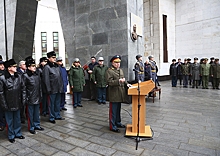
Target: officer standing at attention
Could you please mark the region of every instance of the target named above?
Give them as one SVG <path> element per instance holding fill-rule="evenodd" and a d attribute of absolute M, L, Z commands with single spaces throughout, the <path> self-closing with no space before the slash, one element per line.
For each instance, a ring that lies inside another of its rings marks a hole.
<path fill-rule="evenodd" d="M 183 78 L 183 87 L 186 88 L 188 87 L 188 80 L 190 72 L 190 65 L 191 64 L 187 63 L 187 59 L 184 59 L 184 63 L 182 64 L 181 65 L 181 71 Z"/>
<path fill-rule="evenodd" d="M 213 57 L 210 58 L 210 63 L 208 64 L 212 65 L 210 67 L 215 64 L 215 58 Z M 212 84 L 212 86 L 214 89 L 213 78 L 210 74 L 209 79 Z"/>
<path fill-rule="evenodd" d="M 150 74 L 151 72 L 150 76 L 151 74 L 151 78 L 155 84 L 155 88 L 156 86 L 156 66 L 154 62 L 154 58 L 153 55 L 151 55 L 147 58 L 149 58 L 149 63 L 151 68 L 150 72 L 151 70 Z"/>
<path fill-rule="evenodd" d="M 4 129 L 5 123 L 3 119 L 3 115 L 4 113 L 1 107 L 1 104 L 0 106 L 0 131 L 3 131 Z M 0 56 L 0 76 L 4 74 L 4 62 L 1 55 Z"/>
<path fill-rule="evenodd" d="M 150 65 L 148 61 L 147 60 L 144 64 L 144 69 L 145 77 L 145 81 L 151 80 L 150 79 L 151 69 Z"/>
<path fill-rule="evenodd" d="M 114 132 L 120 133 L 120 130 L 117 128 L 125 128 L 125 125 L 121 124 L 121 117 L 120 113 L 121 109 L 121 102 L 124 102 L 126 94 L 125 89 L 126 86 L 129 87 L 132 85 L 128 84 L 124 77 L 124 75 L 122 69 L 120 69 L 121 56 L 117 55 L 113 57 L 112 58 L 110 61 L 112 64 L 111 68 L 108 68 L 110 69 L 106 71 L 106 80 L 107 84 L 109 87 L 109 99 L 110 103 L 109 110 L 109 118 L 110 130 Z"/>
<path fill-rule="evenodd" d="M 196 56 L 194 59 L 194 63 L 191 64 L 190 71 L 191 77 L 192 75 L 193 84 L 192 88 L 194 88 L 196 86 L 197 89 L 198 87 L 198 86 L 200 78 L 199 74 L 200 70 L 200 64 L 198 63 L 198 59 Z"/>
<path fill-rule="evenodd" d="M 211 64 L 211 77 L 213 77 L 213 89 L 219 89 L 220 77 L 220 69 L 219 58 L 218 60 L 216 57 L 215 62 L 212 66 Z"/>
<path fill-rule="evenodd" d="M 136 57 L 137 61 L 134 67 L 137 71 L 135 71 L 135 80 L 136 82 L 140 81 L 143 82 L 144 80 L 144 66 L 142 62 L 142 56 L 141 55 L 137 55 Z"/>
<path fill-rule="evenodd" d="M 50 122 L 55 124 L 56 123 L 55 120 L 65 120 L 65 118 L 62 118 L 60 114 L 61 92 L 62 94 L 63 90 L 63 81 L 61 75 L 60 69 L 58 64 L 56 63 L 55 62 L 56 58 L 56 54 L 53 50 L 52 52 L 47 53 L 48 61 L 43 70 L 43 77 L 42 81 L 46 84 L 45 85 L 47 92 L 48 95 L 49 93 L 49 120 Z"/>
<path fill-rule="evenodd" d="M 179 79 L 180 83 L 181 86 L 182 84 L 182 80 L 181 67 L 182 61 L 181 63 L 181 58 L 179 58 L 177 63 L 178 65 L 178 69 L 177 67 L 178 72 L 177 75 L 178 73 L 177 79 Z"/>
<path fill-rule="evenodd" d="M 191 60 L 191 58 L 188 58 L 187 61 L 188 65 L 189 63 L 189 68 L 191 68 L 191 63 L 192 65 Z M 189 75 L 189 85 L 191 85 L 192 81 L 192 77 L 190 73 Z"/>
<path fill-rule="evenodd" d="M 15 138 L 24 139 L 26 138 L 21 134 L 21 132 L 20 109 L 24 106 L 26 98 L 26 93 L 24 84 L 22 80 L 21 74 L 18 74 L 16 68 L 17 65 L 13 58 L 9 60 L 4 62 L 4 65 L 6 69 L 3 76 L 2 74 L 0 77 L 0 103 L 2 108 L 5 112 L 6 125 L 8 132 L 8 137 L 10 142 L 13 143 L 15 142 Z"/>
<path fill-rule="evenodd" d="M 170 66 L 170 74 L 172 77 L 172 87 L 176 87 L 177 83 L 177 75 L 178 71 L 177 67 L 178 69 L 178 64 L 176 64 L 176 59 L 173 59 L 172 62 L 173 62 Z"/>
<path fill-rule="evenodd" d="M 103 57 L 99 57 L 98 60 L 99 65 L 97 65 L 95 66 L 92 74 L 92 78 L 95 84 L 96 84 L 97 90 L 97 96 L 98 104 L 100 105 L 101 103 L 106 104 L 106 85 L 105 74 L 108 69 L 108 67 L 107 66 L 102 63 L 104 63 L 104 59 Z"/>
<path fill-rule="evenodd" d="M 201 89 L 209 89 L 208 86 L 209 81 L 210 67 L 211 65 L 207 63 L 208 61 L 208 60 L 206 57 L 204 60 L 204 64 L 201 64 L 200 69 L 200 73 L 202 77 L 203 84 L 203 88 Z"/>
<path fill-rule="evenodd" d="M 36 133 L 35 130 L 39 130 L 42 131 L 45 129 L 41 127 L 40 128 L 39 109 L 39 105 L 41 101 L 42 97 L 41 81 L 40 74 L 36 72 L 36 68 L 34 59 L 30 59 L 26 61 L 27 70 L 25 71 L 27 72 L 22 75 L 23 82 L 25 86 L 26 94 L 26 105 L 27 109 L 28 127 L 29 131 L 31 134 L 35 134 Z"/>

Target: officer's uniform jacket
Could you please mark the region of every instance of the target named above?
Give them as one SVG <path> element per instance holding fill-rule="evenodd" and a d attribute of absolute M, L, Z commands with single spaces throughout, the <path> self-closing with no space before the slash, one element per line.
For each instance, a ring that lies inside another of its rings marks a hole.
<path fill-rule="evenodd" d="M 25 84 L 26 94 L 26 105 L 31 105 L 40 104 L 41 100 L 42 100 L 42 96 L 41 81 L 40 74 L 36 72 L 32 73 L 31 71 L 27 69 L 26 71 L 27 72 L 22 75 L 23 83 Z"/>
<path fill-rule="evenodd" d="M 43 74 L 42 81 L 44 82 L 46 89 L 47 94 L 51 94 L 62 93 L 63 91 L 63 81 L 61 75 L 60 69 L 58 64 L 56 63 L 54 63 L 54 64 L 49 61 L 48 62 L 45 66 L 43 70 L 42 76 Z"/>
<path fill-rule="evenodd" d="M 150 75 L 152 79 L 152 75 L 156 75 L 156 66 L 154 62 L 150 60 L 149 62 L 150 66 Z"/>
<path fill-rule="evenodd" d="M 181 64 L 181 71 L 182 75 L 189 75 L 190 73 L 190 64 L 186 63 L 182 63 L 184 64 Z"/>
<path fill-rule="evenodd" d="M 142 62 L 141 61 L 137 61 L 135 65 L 135 69 L 139 71 L 140 72 L 136 72 L 135 70 L 135 79 L 136 81 L 140 80 L 140 77 L 143 77 L 144 79 L 144 66 Z"/>
<path fill-rule="evenodd" d="M 198 63 L 192 63 L 190 67 L 190 74 L 192 74 L 192 79 L 195 80 L 200 80 L 200 75 L 199 77 L 200 71 L 200 64 Z"/>
<path fill-rule="evenodd" d="M 36 72 L 39 76 L 40 74 L 41 81 L 41 85 L 42 91 L 43 93 L 47 93 L 46 87 L 44 81 L 42 81 L 43 77 L 43 72 L 44 66 L 40 65 L 36 70 Z"/>
<path fill-rule="evenodd" d="M 117 70 L 117 69 L 113 66 L 107 70 L 106 73 L 106 80 L 107 84 L 109 87 L 108 86 L 109 100 L 111 102 L 125 102 L 126 92 L 125 88 L 127 85 L 127 81 L 126 81 L 123 83 L 119 83 L 119 79 L 122 78 L 124 78 L 124 74 L 122 70 L 122 69 Z"/>
<path fill-rule="evenodd" d="M 211 75 L 213 75 L 213 78 L 220 78 L 220 64 L 215 64 L 211 65 L 211 69 L 210 67 L 211 73 L 210 71 Z"/>
<path fill-rule="evenodd" d="M 106 87 L 106 83 L 105 74 L 108 69 L 108 67 L 104 65 L 102 66 L 98 65 L 94 67 L 92 75 L 93 82 L 97 81 L 95 82 L 97 82 L 96 87 Z"/>
<path fill-rule="evenodd" d="M 203 76 L 209 76 L 210 72 L 210 67 L 211 65 L 207 63 L 205 64 L 206 63 L 200 65 L 200 74 Z"/>
<path fill-rule="evenodd" d="M 173 76 L 177 76 L 178 72 L 178 64 L 175 63 L 174 65 L 173 62 L 170 66 L 170 75 Z"/>
<path fill-rule="evenodd" d="M 181 72 L 181 66 L 182 62 L 178 62 L 177 61 L 178 68 L 177 66 L 178 70 L 177 68 L 178 75 L 182 75 Z M 180 65 L 178 65 L 178 63 L 180 63 Z"/>
<path fill-rule="evenodd" d="M 3 76 L 2 74 L 0 77 L 0 102 L 1 106 L 4 111 L 16 111 L 22 108 L 22 107 L 25 103 L 26 99 L 26 92 L 24 84 L 22 81 L 22 77 L 21 74 L 17 73 L 14 73 L 14 78 L 6 69 Z"/>
<path fill-rule="evenodd" d="M 149 63 L 147 64 L 148 63 L 144 63 L 145 69 L 144 68 L 145 78 L 146 80 L 150 80 L 151 76 L 150 77 L 151 71 L 151 67 Z"/>

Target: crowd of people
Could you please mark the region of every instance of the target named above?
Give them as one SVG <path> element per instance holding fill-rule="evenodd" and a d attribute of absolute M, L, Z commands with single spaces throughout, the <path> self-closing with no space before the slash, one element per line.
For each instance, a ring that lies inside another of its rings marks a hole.
<path fill-rule="evenodd" d="M 198 88 L 198 86 L 202 85 L 202 89 L 209 89 L 209 82 L 211 81 L 213 89 L 218 89 L 219 91 L 220 73 L 220 68 L 219 59 L 214 57 L 210 58 L 210 62 L 208 64 L 208 58 L 202 58 L 199 63 L 197 57 L 195 57 L 193 63 L 191 63 L 191 59 L 190 58 L 186 59 L 184 59 L 184 64 L 179 57 L 178 62 L 176 62 L 176 58 L 172 60 L 172 64 L 170 66 L 170 74 L 172 77 L 172 87 L 176 87 L 177 86 L 177 82 L 178 78 L 181 86 L 182 84 L 182 79 L 183 81 L 183 87 L 187 89 L 188 85 L 192 85 L 192 88 Z"/>

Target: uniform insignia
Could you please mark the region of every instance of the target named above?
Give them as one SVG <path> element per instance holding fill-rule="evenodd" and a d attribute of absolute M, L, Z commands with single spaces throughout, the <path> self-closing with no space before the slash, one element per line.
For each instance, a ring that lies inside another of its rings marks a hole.
<path fill-rule="evenodd" d="M 2 74 L 3 73 L 0 73 L 0 77 Z"/>

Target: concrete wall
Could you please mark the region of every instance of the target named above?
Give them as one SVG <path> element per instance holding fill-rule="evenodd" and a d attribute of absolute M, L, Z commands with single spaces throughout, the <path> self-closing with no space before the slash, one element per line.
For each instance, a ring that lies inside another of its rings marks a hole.
<path fill-rule="evenodd" d="M 180 58 L 184 59 L 185 57 L 189 57 L 193 58 L 196 56 L 200 58 L 203 57 L 209 57 L 214 56 L 220 58 L 220 0 L 196 0 L 190 1 L 180 0 L 176 0 L 176 58 Z"/>

